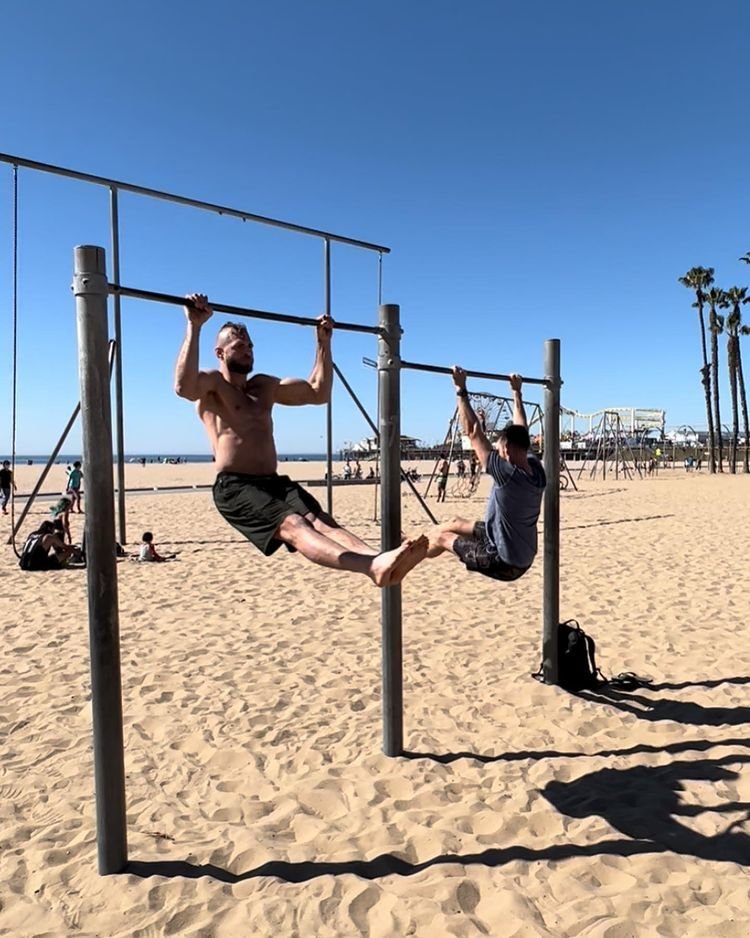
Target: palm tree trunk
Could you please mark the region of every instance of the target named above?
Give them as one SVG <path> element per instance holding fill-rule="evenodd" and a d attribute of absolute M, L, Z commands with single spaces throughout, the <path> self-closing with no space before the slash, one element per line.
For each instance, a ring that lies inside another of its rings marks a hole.
<path fill-rule="evenodd" d="M 723 445 L 721 428 L 718 371 L 718 335 L 716 330 L 717 326 L 715 308 L 710 310 L 710 319 L 709 326 L 711 333 L 711 377 L 716 441 L 718 453 L 718 471 L 723 473 Z"/>
<path fill-rule="evenodd" d="M 730 333 L 727 339 L 727 357 L 729 373 L 729 380 L 732 414 L 732 436 L 730 442 L 730 473 L 736 473 L 736 462 L 739 431 L 739 421 L 737 391 L 737 375 L 734 342 L 734 336 Z"/>
<path fill-rule="evenodd" d="M 710 367 L 708 362 L 706 336 L 705 321 L 703 309 L 702 294 L 696 290 L 700 326 L 703 362 L 703 366 L 701 370 L 701 380 L 703 384 L 706 404 L 709 456 L 709 473 L 716 473 L 715 452 L 715 438 L 711 402 L 710 373 Z"/>
<path fill-rule="evenodd" d="M 743 419 L 743 427 L 745 443 L 744 454 L 744 461 L 743 465 L 745 474 L 750 472 L 750 458 L 749 454 L 750 446 L 750 422 L 748 416 L 748 409 L 747 398 L 742 366 L 740 341 L 738 336 L 735 336 L 735 354 L 738 383 Z"/>

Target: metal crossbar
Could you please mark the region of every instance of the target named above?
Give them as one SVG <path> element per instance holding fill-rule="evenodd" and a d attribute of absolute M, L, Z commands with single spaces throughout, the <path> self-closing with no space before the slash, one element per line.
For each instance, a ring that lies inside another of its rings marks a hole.
<path fill-rule="evenodd" d="M 26 159 L 8 154 L 0 153 L 0 162 L 87 182 L 166 201 L 189 206 L 240 219 L 300 233 L 381 253 L 390 253 L 390 248 L 384 246 L 265 216 L 237 209 L 158 190 L 50 164 Z"/>
<path fill-rule="evenodd" d="M 448 367 L 423 364 L 401 360 L 401 367 L 403 369 L 452 375 L 452 369 Z M 466 374 L 470 377 L 485 379 L 507 381 L 510 379 L 510 375 L 469 370 L 466 370 Z M 523 377 L 523 383 L 543 386 L 547 387 L 550 381 L 546 378 L 531 378 Z"/>
<path fill-rule="evenodd" d="M 319 319 L 309 317 L 305 317 L 241 307 L 209 301 L 209 305 L 216 311 L 240 317 L 310 326 L 318 326 Z M 109 284 L 109 290 L 111 294 L 145 300 L 169 305 L 192 306 L 188 298 L 169 294 L 132 288 L 117 284 Z M 334 328 L 337 330 L 381 335 L 381 327 L 353 323 L 335 321 Z"/>

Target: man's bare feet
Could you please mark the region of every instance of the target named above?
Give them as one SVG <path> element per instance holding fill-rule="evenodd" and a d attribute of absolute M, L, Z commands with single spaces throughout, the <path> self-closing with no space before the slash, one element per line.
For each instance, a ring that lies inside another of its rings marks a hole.
<path fill-rule="evenodd" d="M 421 535 L 410 544 L 408 550 L 398 558 L 391 575 L 388 585 L 394 585 L 401 582 L 408 572 L 412 570 L 415 566 L 426 558 L 429 543 L 428 539 L 425 535 Z"/>
<path fill-rule="evenodd" d="M 437 539 L 433 540 L 430 540 L 426 556 L 429 560 L 439 556 L 445 552 L 445 548 L 441 545 Z"/>
<path fill-rule="evenodd" d="M 373 561 L 370 573 L 370 577 L 376 585 L 382 588 L 399 583 L 413 567 L 425 559 L 428 546 L 428 539 L 423 535 L 412 541 L 407 540 L 397 548 L 379 554 Z"/>

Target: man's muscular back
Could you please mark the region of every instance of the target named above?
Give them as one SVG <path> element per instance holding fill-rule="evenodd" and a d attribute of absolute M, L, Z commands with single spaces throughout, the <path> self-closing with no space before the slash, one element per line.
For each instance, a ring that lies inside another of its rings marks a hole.
<path fill-rule="evenodd" d="M 277 457 L 273 435 L 272 410 L 275 390 L 279 383 L 279 378 L 258 373 L 247 381 L 243 389 L 228 382 L 219 371 L 202 372 L 201 391 L 196 408 L 209 436 L 214 454 L 217 471 L 235 472 L 260 475 L 274 473 L 277 468 Z"/>

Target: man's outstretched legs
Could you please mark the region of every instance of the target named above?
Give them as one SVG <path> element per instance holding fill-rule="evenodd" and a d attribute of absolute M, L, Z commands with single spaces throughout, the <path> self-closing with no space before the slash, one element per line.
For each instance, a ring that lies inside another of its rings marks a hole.
<path fill-rule="evenodd" d="M 309 522 L 316 531 L 340 545 L 354 552 L 371 556 L 377 556 L 380 552 L 341 526 L 326 512 L 321 511 L 318 515 L 306 514 L 303 518 Z"/>
<path fill-rule="evenodd" d="M 351 550 L 352 544 L 342 544 L 317 530 L 306 518 L 296 514 L 287 516 L 276 531 L 276 538 L 293 547 L 309 560 L 321 566 L 365 574 L 380 588 L 399 584 L 409 571 L 427 556 L 428 538 L 422 536 L 413 541 L 407 541 L 393 550 L 377 553 L 343 528 L 331 529 L 331 533 L 361 544 L 362 550 Z"/>
<path fill-rule="evenodd" d="M 473 537 L 476 522 L 458 517 L 438 525 L 430 532 L 427 558 L 434 558 L 446 551 L 452 551 L 457 537 Z"/>

